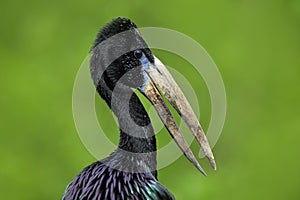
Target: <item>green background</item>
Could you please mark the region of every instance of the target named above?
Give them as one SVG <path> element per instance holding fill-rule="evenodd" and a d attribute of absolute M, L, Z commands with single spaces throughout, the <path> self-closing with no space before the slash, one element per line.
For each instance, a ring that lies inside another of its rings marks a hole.
<path fill-rule="evenodd" d="M 270 0 L 170 1 L 120 1 L 22 1 L 0 1 L 0 62 L 1 66 L 0 81 L 0 134 L 0 189 L 1 199 L 59 199 L 69 181 L 84 167 L 95 161 L 82 144 L 76 131 L 72 115 L 72 91 L 74 79 L 81 63 L 87 54 L 99 28 L 116 16 L 125 16 L 131 18 L 140 27 L 152 26 L 170 28 L 181 32 L 195 39 L 206 49 L 218 66 L 225 84 L 227 95 L 227 118 L 221 137 L 214 149 L 214 153 L 218 164 L 218 171 L 214 172 L 210 169 L 206 160 L 200 160 L 209 176 L 204 177 L 183 157 L 167 167 L 159 171 L 159 180 L 179 199 L 238 199 L 300 199 L 300 163 L 299 156 L 300 122 L 300 58 L 300 0 Z M 174 55 L 160 51 L 154 51 L 164 62 L 186 75 L 193 87 L 197 90 L 201 109 L 201 122 L 206 130 L 210 117 L 210 101 L 206 86 L 202 79 L 193 77 L 192 66 Z M 113 141 L 117 141 L 117 128 L 112 116 L 103 101 L 97 98 L 96 107 L 108 114 L 104 125 Z M 159 147 L 170 141 L 167 134 L 159 134 Z M 199 148 L 193 142 L 192 149 L 196 154 Z M 99 121 L 103 115 L 98 111 Z"/>

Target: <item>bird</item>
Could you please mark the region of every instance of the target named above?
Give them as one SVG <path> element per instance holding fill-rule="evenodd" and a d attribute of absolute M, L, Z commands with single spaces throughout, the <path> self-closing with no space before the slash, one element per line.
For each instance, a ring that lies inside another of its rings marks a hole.
<path fill-rule="evenodd" d="M 181 133 L 165 101 L 169 101 L 187 125 L 204 153 L 208 159 L 213 169 L 217 169 L 213 154 L 203 130 L 188 101 L 174 79 L 165 66 L 152 52 L 143 38 L 135 23 L 130 19 L 123 17 L 118 17 L 106 24 L 98 33 L 90 51 L 90 73 L 97 92 L 107 104 L 117 118 L 120 131 L 119 145 L 109 156 L 86 167 L 69 183 L 62 197 L 63 200 L 92 200 L 96 199 L 127 200 L 171 200 L 175 199 L 174 195 L 162 184 L 158 181 L 156 153 L 157 148 L 155 134 L 148 115 L 136 92 L 142 93 L 154 107 L 167 130 L 185 156 L 202 174 L 207 175 L 196 159 Z"/>

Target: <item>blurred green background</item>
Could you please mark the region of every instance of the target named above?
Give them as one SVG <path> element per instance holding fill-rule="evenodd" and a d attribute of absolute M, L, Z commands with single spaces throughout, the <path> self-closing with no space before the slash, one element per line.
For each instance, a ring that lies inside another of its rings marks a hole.
<path fill-rule="evenodd" d="M 0 81 L 0 134 L 0 189 L 1 199 L 60 199 L 67 184 L 82 168 L 95 161 L 80 141 L 75 128 L 72 115 L 72 87 L 79 66 L 87 54 L 99 28 L 116 16 L 125 16 L 131 18 L 140 27 L 150 26 L 170 28 L 191 36 L 205 48 L 215 61 L 223 77 L 227 93 L 227 118 L 221 137 L 214 149 L 219 171 L 214 172 L 210 169 L 206 160 L 201 160 L 209 176 L 204 177 L 183 157 L 171 165 L 159 171 L 159 179 L 177 198 L 194 200 L 203 199 L 238 199 L 300 199 L 300 163 L 299 154 L 300 124 L 300 0 L 273 0 L 167 1 L 123 1 L 119 0 L 107 1 L 19 1 L 1 0 L 0 5 L 0 62 L 1 66 Z M 189 64 L 169 53 L 159 51 L 155 51 L 164 62 L 178 70 L 189 78 L 193 87 L 198 88 L 201 110 L 201 122 L 206 129 L 210 118 L 210 98 L 202 78 L 192 78 Z M 107 120 L 107 130 L 117 133 L 117 128 L 111 116 Z M 96 108 L 102 107 L 105 113 L 110 113 L 105 104 L 98 98 Z M 197 145 L 193 143 L 192 147 L 194 152 L 198 151 Z M 161 138 L 158 145 L 163 146 L 164 142 Z"/>

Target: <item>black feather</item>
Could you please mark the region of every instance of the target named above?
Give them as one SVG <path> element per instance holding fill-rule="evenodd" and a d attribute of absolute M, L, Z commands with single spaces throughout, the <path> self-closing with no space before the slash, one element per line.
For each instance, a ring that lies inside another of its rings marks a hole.
<path fill-rule="evenodd" d="M 109 53 L 117 51 L 119 46 L 131 45 L 131 43 L 143 44 L 141 50 L 147 57 L 150 62 L 154 62 L 153 55 L 142 38 L 136 30 L 136 26 L 131 20 L 124 18 L 117 18 L 101 29 L 93 45 L 91 63 L 91 72 L 97 91 L 118 118 L 120 129 L 120 140 L 117 150 L 107 157 L 100 161 L 96 162 L 85 168 L 75 177 L 67 187 L 62 200 L 125 200 L 170 200 L 175 199 L 171 193 L 161 184 L 157 181 L 156 160 L 156 140 L 149 116 L 136 94 L 132 92 L 130 84 L 126 83 L 120 85 L 121 92 L 117 96 L 115 102 L 112 107 L 112 92 L 115 88 L 118 81 L 128 69 L 138 68 L 139 64 L 135 58 L 132 51 L 126 53 L 117 58 L 106 67 L 102 60 L 107 60 Z M 102 42 L 115 35 L 128 30 L 134 30 L 133 38 L 129 41 L 125 38 L 118 44 L 103 44 Z M 126 81 L 130 83 L 139 76 L 133 78 L 129 76 Z M 124 106 L 128 106 L 129 102 L 129 117 Z M 131 120 L 133 120 L 137 126 L 131 127 Z M 130 100 L 124 103 L 125 98 Z"/>
<path fill-rule="evenodd" d="M 157 180 L 152 173 L 147 172 L 143 173 L 138 173 L 126 172 L 132 167 L 128 160 L 127 155 L 122 155 L 122 152 L 117 151 L 110 156 L 101 161 L 96 162 L 82 170 L 82 172 L 76 176 L 68 186 L 63 197 L 63 200 L 88 200 L 92 199 L 109 200 L 137 199 L 138 200 L 172 200 L 176 198 L 161 184 Z M 122 167 L 126 167 L 125 166 L 130 167 L 126 169 Z M 117 168 L 122 168 L 121 171 Z"/>
<path fill-rule="evenodd" d="M 137 29 L 137 26 L 129 19 L 121 17 L 117 17 L 119 18 L 114 19 L 109 23 L 104 26 L 99 32 L 95 41 L 94 42 L 92 49 L 94 48 L 100 43 L 108 38 L 121 32 L 133 29 Z"/>

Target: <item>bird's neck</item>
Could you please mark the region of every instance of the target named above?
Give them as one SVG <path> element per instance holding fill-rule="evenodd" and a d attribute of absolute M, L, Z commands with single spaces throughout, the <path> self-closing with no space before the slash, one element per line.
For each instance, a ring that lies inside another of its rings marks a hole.
<path fill-rule="evenodd" d="M 135 153 L 141 153 L 156 152 L 156 142 L 153 128 L 149 117 L 142 104 L 138 98 L 136 94 L 131 92 L 131 94 L 126 92 L 126 94 L 122 95 L 121 98 L 126 101 L 120 101 L 119 109 L 117 115 L 118 120 L 120 129 L 120 139 L 119 148 L 128 151 Z"/>
<path fill-rule="evenodd" d="M 115 153 L 122 154 L 127 154 L 123 157 L 131 157 L 132 160 L 137 160 L 147 166 L 152 170 L 150 171 L 156 170 L 156 141 L 154 131 L 149 117 L 144 107 L 141 102 L 137 96 L 130 88 L 124 87 L 119 90 L 115 88 L 111 94 L 108 89 L 100 85 L 97 89 L 99 93 L 110 107 L 118 119 L 120 130 L 120 139 L 117 152 Z"/>

